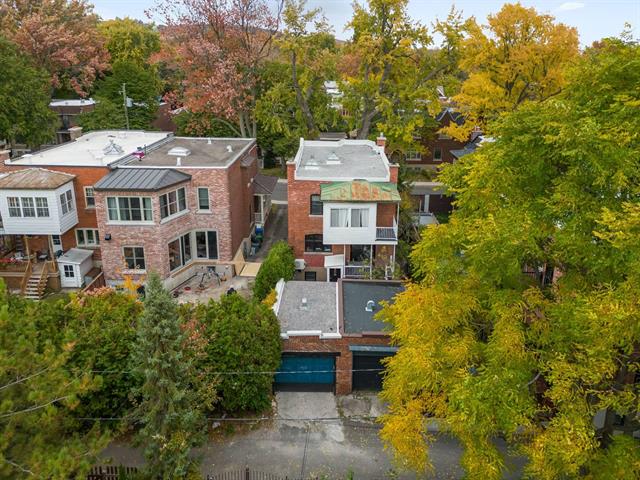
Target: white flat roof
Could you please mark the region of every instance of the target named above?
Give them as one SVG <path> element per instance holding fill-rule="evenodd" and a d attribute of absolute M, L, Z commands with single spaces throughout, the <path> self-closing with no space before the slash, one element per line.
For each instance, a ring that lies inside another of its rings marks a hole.
<path fill-rule="evenodd" d="M 298 151 L 293 161 L 296 165 L 295 172 L 295 180 L 352 181 L 356 179 L 361 179 L 371 181 L 390 181 L 389 163 L 383 148 L 378 146 L 371 140 L 354 140 L 324 141 L 320 140 L 308 141 L 301 138 Z"/>
<path fill-rule="evenodd" d="M 61 256 L 57 259 L 58 263 L 69 264 L 80 264 L 88 258 L 89 258 L 93 255 L 93 251 L 89 250 L 82 249 L 76 248 L 71 248 Z"/>
<path fill-rule="evenodd" d="M 95 105 L 96 102 L 91 98 L 87 99 L 54 99 L 50 102 L 49 107 L 67 106 L 78 106 Z"/>
<path fill-rule="evenodd" d="M 149 132 L 133 130 L 107 130 L 91 132 L 83 135 L 74 141 L 63 144 L 31 154 L 27 154 L 4 163 L 15 165 L 43 166 L 50 165 L 83 166 L 107 166 L 135 152 L 138 147 L 145 148 L 162 141 L 173 134 L 169 132 Z M 113 144 L 114 148 L 107 148 Z"/>

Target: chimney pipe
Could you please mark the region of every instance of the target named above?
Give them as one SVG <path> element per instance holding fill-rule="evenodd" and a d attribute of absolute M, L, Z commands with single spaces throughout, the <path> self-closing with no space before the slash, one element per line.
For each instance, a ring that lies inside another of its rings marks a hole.
<path fill-rule="evenodd" d="M 176 157 L 176 166 L 181 166 L 181 157 Z"/>
<path fill-rule="evenodd" d="M 226 148 L 229 153 L 232 153 L 233 151 L 232 147 L 230 146 L 232 145 L 227 145 L 227 147 Z"/>
<path fill-rule="evenodd" d="M 376 140 L 376 145 L 383 148 L 386 146 L 386 138 L 382 132 L 379 135 Z"/>

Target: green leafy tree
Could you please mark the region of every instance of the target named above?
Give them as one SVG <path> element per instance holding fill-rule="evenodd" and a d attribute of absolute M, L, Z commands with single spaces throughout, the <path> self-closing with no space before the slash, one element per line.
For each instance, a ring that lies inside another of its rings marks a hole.
<path fill-rule="evenodd" d="M 109 51 L 112 63 L 120 61 L 131 62 L 141 66 L 146 65 L 152 55 L 158 53 L 161 47 L 160 36 L 157 30 L 153 24 L 146 24 L 140 21 L 127 17 L 103 21 L 98 24 L 98 31 L 102 34 L 105 39 L 105 47 Z"/>
<path fill-rule="evenodd" d="M 253 294 L 256 299 L 263 300 L 275 286 L 278 281 L 282 278 L 287 281 L 292 279 L 295 271 L 295 257 L 291 248 L 285 241 L 279 241 L 272 246 L 267 257 L 261 266 L 256 277 L 253 289 Z"/>
<path fill-rule="evenodd" d="M 190 378 L 193 373 L 191 358 L 184 352 L 185 336 L 175 302 L 163 286 L 157 274 L 150 274 L 147 281 L 144 312 L 138 324 L 136 343 L 133 352 L 133 369 L 143 382 L 138 393 L 142 399 L 133 416 L 140 426 L 136 440 L 143 446 L 149 475 L 155 478 L 167 479 L 184 477 L 194 468 L 194 461 L 190 456 L 191 449 L 203 441 L 204 420 L 197 396 L 190 387 Z"/>
<path fill-rule="evenodd" d="M 87 431 L 80 432 L 80 425 L 74 417 L 78 416 L 77 408 L 81 397 L 96 388 L 98 384 L 87 371 L 70 372 L 69 365 L 75 346 L 72 332 L 58 321 L 67 315 L 64 306 L 33 302 L 8 295 L 4 282 L 0 281 L 0 477 L 13 479 L 30 478 L 49 478 L 53 479 L 84 478 L 97 455 L 106 445 L 108 437 L 101 433 L 99 423 Z"/>
<path fill-rule="evenodd" d="M 465 450 L 461 461 L 470 479 L 501 479 L 506 463 L 492 440 L 500 435 L 527 457 L 526 474 L 539 479 L 578 478 L 637 478 L 640 473 L 640 443 L 630 435 L 637 427 L 639 396 L 634 380 L 638 370 L 640 335 L 640 241 L 640 182 L 640 115 L 640 47 L 631 41 L 607 40 L 589 50 L 567 74 L 568 83 L 562 94 L 541 103 L 527 102 L 493 126 L 497 138 L 443 171 L 441 180 L 455 192 L 457 205 L 448 224 L 426 228 L 411 257 L 417 281 L 383 310 L 382 317 L 393 326 L 393 339 L 401 348 L 389 362 L 382 397 L 391 404 L 381 434 L 401 462 L 421 472 L 429 466 L 428 445 L 433 439 L 425 428 L 425 415 L 442 418 L 441 426 L 459 439 Z"/>
<path fill-rule="evenodd" d="M 221 298 L 219 302 L 211 301 L 204 309 L 204 320 L 209 341 L 207 347 L 207 358 L 204 362 L 211 370 L 219 372 L 242 372 L 237 374 L 228 373 L 220 375 L 219 391 L 222 407 L 227 411 L 263 411 L 271 406 L 271 392 L 274 372 L 278 369 L 280 362 L 281 347 L 279 323 L 272 309 L 260 302 L 245 299 L 235 293 Z"/>
<path fill-rule="evenodd" d="M 6 139 L 9 143 L 24 142 L 30 145 L 35 146 L 48 142 L 55 136 L 56 125 L 57 121 L 56 116 L 49 108 L 50 96 L 50 81 L 48 73 L 44 71 L 31 66 L 29 59 L 23 53 L 19 52 L 16 46 L 0 36 L 0 69 L 3 73 L 0 77 L 0 101 L 3 106 L 0 110 L 0 138 Z"/>

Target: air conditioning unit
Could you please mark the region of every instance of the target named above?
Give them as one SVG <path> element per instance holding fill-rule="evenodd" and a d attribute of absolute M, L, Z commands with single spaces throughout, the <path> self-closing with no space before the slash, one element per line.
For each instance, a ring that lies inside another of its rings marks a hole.
<path fill-rule="evenodd" d="M 295 268 L 297 271 L 301 271 L 305 269 L 306 267 L 306 263 L 304 259 L 295 259 L 294 264 L 295 264 Z"/>

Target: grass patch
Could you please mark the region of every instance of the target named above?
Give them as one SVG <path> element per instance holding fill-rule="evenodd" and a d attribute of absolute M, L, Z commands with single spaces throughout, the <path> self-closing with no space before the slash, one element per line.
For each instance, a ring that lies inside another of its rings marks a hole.
<path fill-rule="evenodd" d="M 279 178 L 286 179 L 286 170 L 279 166 L 274 167 L 262 169 L 261 169 L 260 173 L 264 174 L 262 175 L 274 176 Z"/>
<path fill-rule="evenodd" d="M 65 292 L 58 292 L 56 293 L 52 293 L 43 298 L 42 301 L 49 303 L 55 303 L 60 300 L 67 302 L 69 301 L 70 297 L 69 298 L 69 293 Z"/>

